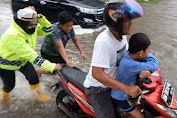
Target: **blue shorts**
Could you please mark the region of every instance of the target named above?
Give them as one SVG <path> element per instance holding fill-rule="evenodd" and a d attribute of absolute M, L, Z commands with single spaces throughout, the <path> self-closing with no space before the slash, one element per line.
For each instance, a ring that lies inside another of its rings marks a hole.
<path fill-rule="evenodd" d="M 114 101 L 120 108 L 123 112 L 130 112 L 134 110 L 136 108 L 134 104 L 131 99 L 123 100 L 119 100 L 113 99 Z"/>

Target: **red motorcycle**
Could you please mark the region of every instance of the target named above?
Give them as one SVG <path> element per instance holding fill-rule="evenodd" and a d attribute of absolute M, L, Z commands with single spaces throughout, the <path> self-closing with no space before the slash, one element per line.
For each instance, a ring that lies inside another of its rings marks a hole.
<path fill-rule="evenodd" d="M 90 103 L 89 98 L 85 95 L 84 90 L 83 83 L 86 77 L 87 73 L 77 68 L 75 68 L 63 67 L 61 71 L 57 71 L 60 78 L 60 80 L 55 86 L 57 87 L 54 89 L 61 88 L 62 88 L 59 92 L 56 98 L 56 100 L 57 108 L 71 118 L 95 118 L 95 116 L 93 108 L 91 104 Z M 167 80 L 164 85 L 162 82 L 161 76 L 161 72 L 160 67 L 158 70 L 153 72 L 149 77 L 145 78 L 141 78 L 137 83 L 143 91 L 144 97 L 143 99 L 141 96 L 137 97 L 137 103 L 141 105 L 142 106 L 142 110 L 141 110 L 145 115 L 146 118 L 173 118 L 177 117 L 177 100 L 174 94 L 174 87 Z M 124 113 L 122 112 L 117 108 L 118 113 L 117 111 L 119 117 L 123 117 Z"/>

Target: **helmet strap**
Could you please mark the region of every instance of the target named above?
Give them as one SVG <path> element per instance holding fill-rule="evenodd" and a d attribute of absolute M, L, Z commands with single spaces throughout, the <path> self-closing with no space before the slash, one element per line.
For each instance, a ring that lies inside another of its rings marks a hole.
<path fill-rule="evenodd" d="M 123 39 L 121 33 L 120 35 L 119 31 L 116 31 L 118 30 L 113 27 L 109 27 L 110 30 L 116 39 L 120 41 Z M 116 33 L 115 34 L 115 32 L 116 32 Z"/>
<path fill-rule="evenodd" d="M 124 39 L 123 38 L 122 36 L 126 34 L 123 33 L 123 29 L 122 24 L 120 26 L 120 23 L 118 28 L 118 26 L 116 27 L 110 27 L 108 28 L 114 31 L 119 33 L 119 35 L 120 39 Z"/>

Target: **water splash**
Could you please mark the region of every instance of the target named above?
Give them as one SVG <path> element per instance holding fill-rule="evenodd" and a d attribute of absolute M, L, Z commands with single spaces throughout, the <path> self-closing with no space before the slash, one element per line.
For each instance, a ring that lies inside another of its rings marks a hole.
<path fill-rule="evenodd" d="M 98 28 L 92 29 L 86 29 L 82 28 L 78 25 L 74 25 L 73 27 L 75 31 L 76 35 L 89 34 L 90 34 L 96 31 L 100 31 L 106 28 L 106 26 L 104 25 Z"/>

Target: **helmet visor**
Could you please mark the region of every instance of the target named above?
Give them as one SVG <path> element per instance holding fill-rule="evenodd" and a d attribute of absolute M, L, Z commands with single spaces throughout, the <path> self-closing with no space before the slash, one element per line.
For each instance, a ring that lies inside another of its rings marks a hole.
<path fill-rule="evenodd" d="M 120 6 L 120 10 L 119 8 L 118 11 L 123 13 L 123 16 L 129 18 L 129 19 L 133 19 L 143 16 L 144 14 L 142 7 L 138 4 L 140 3 L 138 3 L 134 0 L 126 0 L 125 3 L 124 3 Z"/>
<path fill-rule="evenodd" d="M 142 7 L 134 0 L 125 0 L 125 2 L 123 2 L 117 10 L 113 10 L 109 11 L 110 18 L 111 16 L 113 20 L 117 19 L 118 18 L 127 17 L 125 18 L 133 19 L 143 16 L 144 14 Z"/>

